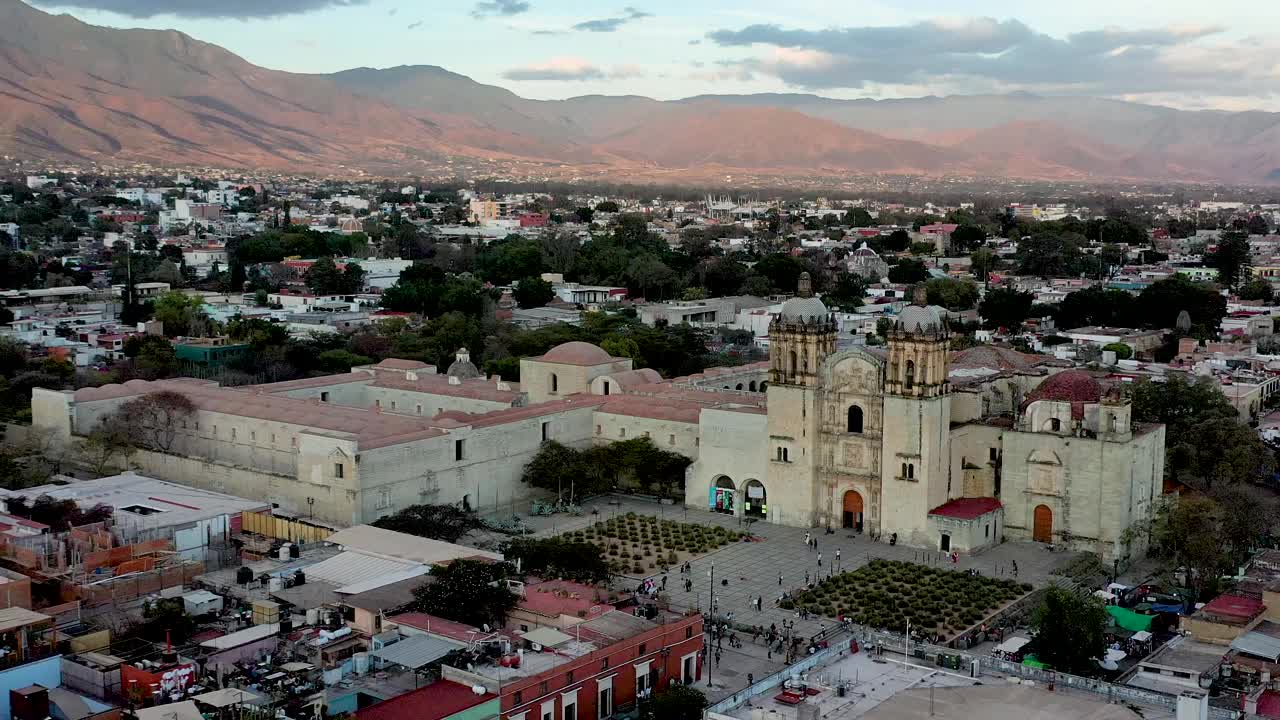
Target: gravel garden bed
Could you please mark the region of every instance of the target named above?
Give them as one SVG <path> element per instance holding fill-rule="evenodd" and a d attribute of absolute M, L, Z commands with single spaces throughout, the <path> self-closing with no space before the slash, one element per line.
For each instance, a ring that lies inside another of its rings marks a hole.
<path fill-rule="evenodd" d="M 905 562 L 877 559 L 856 570 L 836 575 L 781 603 L 784 609 L 803 609 L 810 613 L 832 617 L 843 615 L 856 623 L 874 628 L 903 632 L 909 619 L 912 631 L 948 637 L 961 632 L 1020 598 L 1033 589 L 1031 585 L 1010 580 L 992 578 Z"/>
<path fill-rule="evenodd" d="M 746 533 L 720 527 L 678 522 L 630 512 L 625 515 L 598 522 L 583 530 L 569 532 L 561 536 L 566 539 L 590 542 L 602 547 L 613 571 L 617 573 L 638 576 L 651 574 L 655 571 L 676 566 L 692 558 L 712 551 L 745 537 Z"/>

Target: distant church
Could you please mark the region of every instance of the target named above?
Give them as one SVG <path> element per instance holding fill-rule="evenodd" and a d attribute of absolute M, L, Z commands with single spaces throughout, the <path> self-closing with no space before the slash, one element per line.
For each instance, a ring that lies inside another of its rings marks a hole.
<path fill-rule="evenodd" d="M 1008 539 L 1028 539 L 1096 552 L 1109 560 L 1144 553 L 1147 538 L 1125 531 L 1151 517 L 1163 478 L 1164 426 L 1133 424 L 1130 402 L 1086 371 L 1063 368 L 1056 360 L 985 346 L 953 354 L 949 350 L 951 335 L 940 308 L 927 306 L 920 296 L 897 316 L 886 346 L 836 350 L 837 325 L 804 276 L 797 297 L 787 301 L 771 326 L 767 411 L 727 413 L 703 421 L 699 457 L 688 473 L 686 503 L 794 526 L 844 528 L 879 535 L 882 539 L 944 551 L 976 551 Z"/>

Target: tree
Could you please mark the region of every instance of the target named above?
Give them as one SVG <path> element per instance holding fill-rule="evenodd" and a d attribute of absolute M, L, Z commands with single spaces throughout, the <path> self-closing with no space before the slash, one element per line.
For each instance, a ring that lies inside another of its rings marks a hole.
<path fill-rule="evenodd" d="M 542 307 L 557 297 L 551 283 L 538 277 L 527 277 L 520 280 L 513 291 L 513 297 L 521 308 L 533 308 Z"/>
<path fill-rule="evenodd" d="M 260 351 L 268 347 L 284 345 L 288 339 L 288 330 L 285 325 L 264 320 L 260 318 L 237 318 L 230 321 L 227 326 L 227 334 L 230 338 L 239 342 L 249 343 L 256 350 Z"/>
<path fill-rule="evenodd" d="M 1138 322 L 1135 311 L 1136 299 L 1132 294 L 1122 290 L 1106 289 L 1100 285 L 1095 285 L 1068 294 L 1059 305 L 1054 315 L 1057 328 L 1068 329 L 1090 326 L 1131 327 Z"/>
<path fill-rule="evenodd" d="M 318 360 L 321 369 L 328 373 L 349 373 L 352 367 L 373 364 L 373 359 L 369 357 L 360 355 L 346 350 L 329 350 L 320 354 Z"/>
<path fill-rule="evenodd" d="M 1270 303 L 1274 297 L 1274 290 L 1268 281 L 1261 279 L 1253 279 L 1241 285 L 1237 293 L 1238 297 L 1243 300 L 1255 300 Z"/>
<path fill-rule="evenodd" d="M 316 260 L 306 272 L 303 279 L 308 288 L 320 295 L 343 293 L 344 284 L 342 274 L 338 269 L 332 257 L 325 256 Z"/>
<path fill-rule="evenodd" d="M 980 303 L 979 310 L 984 322 L 984 326 L 990 329 L 1004 328 L 1011 333 L 1019 330 L 1029 314 L 1034 298 L 1031 293 L 1019 291 L 1011 288 L 997 288 L 989 291 Z"/>
<path fill-rule="evenodd" d="M 985 230 L 974 225 L 962 224 L 953 231 L 950 238 L 950 242 L 953 249 L 962 253 L 972 252 L 984 245 L 988 236 Z"/>
<path fill-rule="evenodd" d="M 586 224 L 591 224 L 595 212 L 592 208 L 586 207 L 579 207 L 574 212 L 575 218 L 579 223 Z"/>
<path fill-rule="evenodd" d="M 496 285 L 507 285 L 520 278 L 538 277 L 543 270 L 543 262 L 542 249 L 538 242 L 513 234 L 502 240 L 490 244 L 477 256 L 477 265 L 481 275 L 488 281 Z"/>
<path fill-rule="evenodd" d="M 1207 260 L 1208 264 L 1219 269 L 1219 282 L 1226 287 L 1236 289 L 1248 276 L 1248 270 L 1252 263 L 1247 231 L 1229 230 L 1221 233 L 1219 237 L 1216 250 Z"/>
<path fill-rule="evenodd" d="M 747 267 L 737 260 L 728 256 L 721 256 L 706 261 L 698 266 L 702 286 L 711 296 L 718 297 L 731 295 L 738 292 L 742 288 L 748 277 L 760 277 L 756 275 L 750 275 Z M 764 294 L 768 294 L 768 281 L 765 280 L 765 290 Z"/>
<path fill-rule="evenodd" d="M 1216 337 L 1221 320 L 1226 315 L 1226 300 L 1213 286 L 1193 282 L 1180 274 L 1172 277 L 1158 281 L 1149 286 L 1139 295 L 1134 309 L 1136 317 L 1141 318 L 1145 327 L 1154 328 L 1170 328 L 1175 326 L 1179 313 L 1184 310 L 1188 312 L 1192 321 L 1192 335 L 1198 338 Z"/>
<path fill-rule="evenodd" d="M 978 288 L 970 281 L 947 278 L 930 279 L 926 284 L 927 302 L 932 305 L 940 305 L 952 311 L 959 311 L 968 309 L 973 307 L 978 298 Z"/>
<path fill-rule="evenodd" d="M 85 438 L 83 445 L 86 459 L 95 474 L 102 476 L 117 458 L 126 458 L 133 448 L 133 440 L 127 427 L 109 418 L 103 418 Z"/>
<path fill-rule="evenodd" d="M 359 263 L 353 262 L 347 262 L 341 274 L 339 289 L 340 293 L 348 294 L 359 293 L 364 289 L 365 279 L 365 272 Z"/>
<path fill-rule="evenodd" d="M 911 259 L 904 259 L 889 269 L 888 278 L 892 283 L 913 284 L 923 282 L 929 278 L 928 269 L 922 261 Z"/>
<path fill-rule="evenodd" d="M 825 303 L 846 312 L 851 312 L 862 306 L 866 288 L 866 279 L 854 273 L 842 272 L 837 276 L 834 285 L 824 293 L 822 298 Z"/>
<path fill-rule="evenodd" d="M 154 379 L 172 376 L 177 370 L 176 352 L 171 342 L 165 337 L 153 335 L 134 335 L 126 339 L 122 352 L 133 361 L 135 371 L 143 379 Z"/>
<path fill-rule="evenodd" d="M 1230 558 L 1224 551 L 1220 532 L 1224 516 L 1222 507 L 1210 497 L 1195 495 L 1172 495 L 1162 499 L 1152 524 L 1152 540 L 1155 552 L 1166 559 L 1172 566 L 1186 570 L 1188 585 L 1196 591 L 1197 597 L 1206 597 L 1217 592 L 1217 577 L 1230 569 Z"/>
<path fill-rule="evenodd" d="M 203 312 L 203 299 L 195 296 L 189 296 L 177 291 L 169 291 L 153 302 L 153 317 L 162 323 L 165 334 L 170 337 L 200 334 L 207 328 L 208 319 Z"/>
<path fill-rule="evenodd" d="M 171 451 L 178 431 L 184 423 L 196 414 L 196 406 L 187 396 L 177 392 L 166 390 L 147 394 L 124 403 L 116 412 L 116 416 L 112 421 L 128 429 L 134 439 L 134 444 L 167 453 Z"/>
<path fill-rule="evenodd" d="M 1117 360 L 1125 360 L 1130 359 L 1133 355 L 1133 350 L 1128 344 L 1116 342 L 1108 344 L 1102 347 L 1102 351 L 1107 351 L 1114 352 Z"/>
<path fill-rule="evenodd" d="M 1132 389 L 1133 420 L 1137 422 L 1163 423 L 1166 427 L 1166 473 L 1173 478 L 1204 491 L 1221 490 L 1246 484 L 1261 484 L 1270 481 L 1275 463 L 1274 455 L 1253 429 L 1240 421 L 1236 410 L 1211 378 L 1201 378 L 1192 383 L 1175 376 L 1162 383 L 1147 381 L 1137 383 Z"/>
<path fill-rule="evenodd" d="M 936 246 L 931 242 L 912 242 L 909 249 L 911 254 L 916 256 L 927 255 L 933 255 L 936 251 Z"/>
<path fill-rule="evenodd" d="M 482 524 L 474 513 L 451 505 L 438 505 L 424 504 L 410 506 L 392 515 L 380 518 L 371 524 L 377 527 L 416 536 L 455 543 L 472 529 L 480 528 Z"/>
<path fill-rule="evenodd" d="M 706 289 L 701 287 L 690 287 L 685 289 L 680 293 L 679 298 L 682 301 L 690 301 L 688 302 L 705 300 L 707 297 Z"/>
<path fill-rule="evenodd" d="M 909 233 L 905 230 L 901 229 L 897 229 L 882 239 L 882 245 L 885 250 L 896 252 L 901 252 L 909 247 L 911 242 Z"/>
<path fill-rule="evenodd" d="M 1059 277 L 1079 275 L 1082 268 L 1082 256 L 1081 247 L 1087 242 L 1083 237 L 1070 233 L 1060 233 L 1043 232 L 1018 240 L 1018 253 L 1020 260 L 1019 270 L 1022 274 L 1037 275 L 1044 277 Z"/>
<path fill-rule="evenodd" d="M 998 256 L 992 251 L 984 247 L 977 250 L 970 255 L 971 265 L 971 270 L 975 277 L 985 283 L 989 278 L 990 272 L 999 268 L 1000 262 Z"/>
<path fill-rule="evenodd" d="M 508 541 L 502 548 L 503 556 L 510 562 L 519 561 L 521 572 L 545 578 L 557 578 L 586 583 L 604 582 L 610 578 L 609 565 L 601 546 L 591 542 L 567 540 L 559 537 L 541 539 L 521 538 Z"/>
<path fill-rule="evenodd" d="M 752 270 L 768 279 L 772 286 L 784 292 L 795 292 L 797 288 L 799 277 L 806 269 L 805 264 L 795 257 L 785 254 L 773 254 L 765 257 L 755 264 Z"/>
<path fill-rule="evenodd" d="M 870 227 L 875 225 L 875 220 L 865 208 L 858 207 L 847 210 L 844 216 L 843 221 L 846 226 L 853 227 Z"/>
<path fill-rule="evenodd" d="M 706 697 L 700 690 L 685 684 L 671 684 L 666 690 L 657 692 L 648 702 L 642 702 L 640 706 L 640 720 L 701 720 L 709 703 Z"/>
<path fill-rule="evenodd" d="M 1246 226 L 1247 232 L 1251 235 L 1267 235 L 1269 232 L 1269 225 L 1265 217 L 1259 214 L 1256 214 L 1249 217 Z"/>
<path fill-rule="evenodd" d="M 774 290 L 767 278 L 756 274 L 750 274 L 744 280 L 738 292 L 743 295 L 759 297 L 764 297 L 770 295 Z"/>
<path fill-rule="evenodd" d="M 619 206 L 615 201 L 608 200 L 598 203 L 594 208 L 596 212 L 607 213 L 615 213 L 619 212 Z"/>
<path fill-rule="evenodd" d="M 509 613 L 516 605 L 519 598 L 507 588 L 506 580 L 512 573 L 512 567 L 505 563 L 491 563 L 475 560 L 461 559 L 433 569 L 430 582 L 415 589 L 412 609 L 476 627 L 498 628 L 504 625 Z"/>
<path fill-rule="evenodd" d="M 1043 601 L 1032 614 L 1030 625 L 1033 634 L 1032 647 L 1037 659 L 1058 671 L 1078 675 L 1094 675 L 1097 670 L 1097 662 L 1106 652 L 1106 631 L 1108 615 L 1101 602 L 1091 597 L 1083 597 L 1064 589 L 1053 587 L 1048 590 Z"/>

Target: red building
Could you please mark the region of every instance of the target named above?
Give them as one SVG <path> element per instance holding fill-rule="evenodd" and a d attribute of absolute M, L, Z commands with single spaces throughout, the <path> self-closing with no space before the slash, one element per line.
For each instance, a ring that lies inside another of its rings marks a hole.
<path fill-rule="evenodd" d="M 620 611 L 613 611 L 559 632 L 544 627 L 528 634 L 532 638 L 544 639 L 555 644 L 536 646 L 541 652 L 525 652 L 521 660 L 522 676 L 511 678 L 512 670 L 505 670 L 500 692 L 502 720 L 592 720 L 610 715 L 622 708 L 634 706 L 638 695 L 665 691 L 672 682 L 693 683 L 701 677 L 701 651 L 703 647 L 703 616 L 668 615 L 654 622 Z"/>

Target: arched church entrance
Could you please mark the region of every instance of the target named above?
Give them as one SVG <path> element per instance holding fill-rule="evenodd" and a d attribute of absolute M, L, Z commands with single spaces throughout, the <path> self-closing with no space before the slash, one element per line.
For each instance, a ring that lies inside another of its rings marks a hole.
<path fill-rule="evenodd" d="M 710 495 L 710 509 L 715 512 L 731 515 L 735 514 L 735 506 L 736 486 L 730 477 L 724 475 L 717 477 L 711 488 Z"/>
<path fill-rule="evenodd" d="M 1037 542 L 1048 543 L 1052 543 L 1053 531 L 1053 519 L 1052 510 L 1047 506 L 1042 504 L 1037 506 L 1034 510 L 1033 517 L 1033 540 Z"/>
<path fill-rule="evenodd" d="M 844 494 L 843 503 L 843 516 L 842 527 L 862 532 L 864 524 L 864 505 L 862 496 L 856 491 L 850 490 Z"/>
<path fill-rule="evenodd" d="M 744 496 L 743 514 L 750 517 L 765 518 L 767 514 L 767 497 L 765 488 L 759 480 L 751 479 L 744 484 Z"/>

